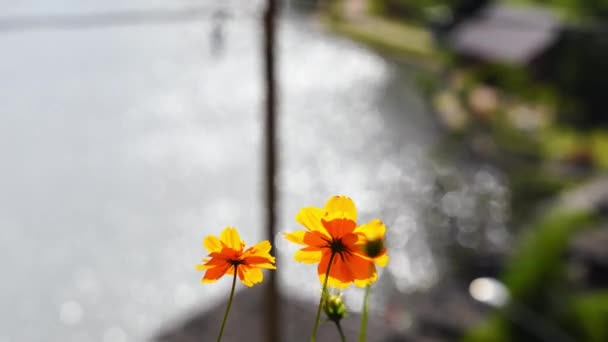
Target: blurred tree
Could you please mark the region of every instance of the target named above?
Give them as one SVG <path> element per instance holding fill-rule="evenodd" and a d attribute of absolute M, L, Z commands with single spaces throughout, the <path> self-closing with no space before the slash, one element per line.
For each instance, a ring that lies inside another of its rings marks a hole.
<path fill-rule="evenodd" d="M 554 6 L 561 9 L 569 15 L 577 17 L 595 18 L 599 19 L 608 17 L 608 0 L 527 0 L 527 2 L 542 5 Z"/>
<path fill-rule="evenodd" d="M 571 123 L 581 126 L 595 126 L 599 124 L 608 124 L 608 119 L 605 114 L 607 105 L 605 93 L 608 88 L 608 79 L 600 73 L 608 69 L 608 41 L 606 37 L 608 33 L 603 27 L 591 26 L 581 29 L 576 28 L 565 31 L 556 47 L 552 52 L 551 63 L 547 67 L 552 78 L 563 93 L 568 95 L 564 99 L 568 103 L 562 103 L 562 118 Z"/>
<path fill-rule="evenodd" d="M 454 19 L 469 15 L 489 2 L 489 0 L 371 0 L 371 7 L 373 11 L 379 14 L 396 17 L 401 17 L 416 21 L 427 22 L 430 15 L 438 9 L 449 12 L 449 16 Z"/>

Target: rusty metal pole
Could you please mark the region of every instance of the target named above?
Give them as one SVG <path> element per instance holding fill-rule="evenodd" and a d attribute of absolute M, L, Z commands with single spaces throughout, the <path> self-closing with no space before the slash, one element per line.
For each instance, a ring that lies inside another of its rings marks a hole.
<path fill-rule="evenodd" d="M 276 132 L 276 118 L 277 108 L 275 55 L 276 21 L 278 10 L 278 0 L 267 0 L 263 18 L 264 38 L 263 47 L 265 99 L 265 118 L 264 122 L 265 134 L 265 179 L 266 231 L 267 239 L 273 241 L 276 234 L 275 228 L 276 216 L 276 188 L 275 184 L 277 163 Z M 279 300 L 276 272 L 269 272 L 264 301 L 265 313 L 265 324 L 266 342 L 276 342 L 280 340 Z"/>

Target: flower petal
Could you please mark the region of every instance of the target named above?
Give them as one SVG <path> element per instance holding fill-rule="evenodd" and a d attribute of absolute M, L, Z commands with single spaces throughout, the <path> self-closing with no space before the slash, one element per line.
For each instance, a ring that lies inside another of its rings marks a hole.
<path fill-rule="evenodd" d="M 330 237 L 315 231 L 316 232 L 306 232 L 303 240 L 306 245 L 313 247 L 320 248 L 329 246 Z"/>
<path fill-rule="evenodd" d="M 210 253 L 215 252 L 220 252 L 223 247 L 220 241 L 217 237 L 213 235 L 208 235 L 210 236 L 205 237 L 203 241 L 204 246 Z"/>
<path fill-rule="evenodd" d="M 228 263 L 225 263 L 225 264 L 217 266 L 213 268 L 207 270 L 201 280 L 201 282 L 206 283 L 211 283 L 222 277 L 228 270 L 232 265 Z"/>
<path fill-rule="evenodd" d="M 209 257 L 216 258 L 228 260 L 233 259 L 238 259 L 239 255 L 239 253 L 231 248 L 225 247 L 219 252 L 215 252 L 209 253 Z"/>
<path fill-rule="evenodd" d="M 243 259 L 243 263 L 248 266 L 262 268 L 272 269 L 276 269 L 275 262 L 275 258 L 271 256 L 266 257 L 262 256 L 258 256 L 257 255 L 253 256 L 249 256 Z"/>
<path fill-rule="evenodd" d="M 326 212 L 323 209 L 314 207 L 307 207 L 301 209 L 296 216 L 296 221 L 311 231 L 317 231 L 327 236 L 327 232 L 321 222 L 321 220 Z"/>
<path fill-rule="evenodd" d="M 270 254 L 271 246 L 270 241 L 266 240 L 246 249 L 242 254 L 242 259 L 245 259 L 254 256 L 262 257 L 271 260 L 270 262 L 274 262 L 274 258 Z"/>
<path fill-rule="evenodd" d="M 299 262 L 312 264 L 313 263 L 317 263 L 321 261 L 322 257 L 322 250 L 318 248 L 314 247 L 306 247 L 295 252 L 294 259 Z"/>
<path fill-rule="evenodd" d="M 368 285 L 373 282 L 377 280 L 377 273 L 373 262 L 356 254 L 349 255 L 347 260 L 348 264 L 353 276 L 353 280 L 356 286 L 363 287 Z"/>
<path fill-rule="evenodd" d="M 372 283 L 377 280 L 377 273 L 373 262 L 361 256 L 354 254 L 343 253 L 336 255 L 329 271 L 328 286 L 339 288 L 346 288 L 352 283 L 360 287 L 364 287 Z M 325 278 L 325 274 L 331 255 L 330 253 L 325 253 L 318 267 L 318 273 L 319 281 L 323 284 Z"/>
<path fill-rule="evenodd" d="M 230 268 L 226 271 L 226 275 L 230 276 L 234 276 L 235 268 L 236 267 L 228 267 Z"/>
<path fill-rule="evenodd" d="M 239 265 L 237 268 L 238 275 L 243 284 L 249 287 L 253 286 L 255 284 L 262 282 L 263 278 L 263 273 L 260 268 L 251 267 L 244 265 Z"/>
<path fill-rule="evenodd" d="M 378 275 L 376 270 L 373 266 L 372 270 L 367 278 L 359 279 L 355 278 L 354 281 L 355 286 L 360 287 L 365 287 L 373 283 L 378 280 L 377 279 Z"/>
<path fill-rule="evenodd" d="M 359 226 L 355 228 L 354 233 L 363 233 L 367 239 L 373 240 L 376 239 L 383 239 L 386 231 L 386 227 L 382 221 L 378 219 L 375 219 L 367 223 Z"/>
<path fill-rule="evenodd" d="M 249 248 L 248 250 L 252 250 L 252 254 L 265 253 L 269 253 L 272 247 L 270 242 L 268 240 L 264 240 Z"/>
<path fill-rule="evenodd" d="M 284 232 L 282 233 L 285 238 L 289 241 L 298 244 L 305 244 L 304 239 L 304 238 L 306 231 L 302 230 L 298 231 L 292 232 Z"/>
<path fill-rule="evenodd" d="M 231 227 L 227 227 L 221 232 L 220 239 L 227 247 L 232 249 L 236 251 L 241 251 L 245 244 L 241 239 L 239 233 L 235 228 Z"/>
<path fill-rule="evenodd" d="M 377 257 L 373 259 L 374 263 L 381 267 L 385 267 L 388 263 L 389 259 L 389 257 L 385 252 L 384 254 Z"/>
<path fill-rule="evenodd" d="M 341 261 L 339 256 L 334 256 L 331 267 L 329 270 L 330 272 L 327 281 L 328 286 L 341 289 L 349 287 L 353 280 L 352 275 L 349 274 L 349 271 L 344 269 L 344 265 Z M 324 284 L 326 274 L 331 257 L 331 253 L 327 252 L 324 253 L 321 261 L 318 266 L 318 277 L 321 284 Z"/>
<path fill-rule="evenodd" d="M 328 221 L 335 219 L 347 219 L 356 222 L 357 218 L 357 214 L 355 205 L 353 201 L 349 197 L 343 196 L 333 196 L 326 202 L 325 207 L 326 214 L 325 215 L 325 219 Z"/>
<path fill-rule="evenodd" d="M 227 260 L 222 258 L 211 258 L 209 259 L 204 259 L 203 262 L 205 264 L 197 264 L 196 267 L 197 270 L 205 270 L 219 266 L 224 264 L 227 263 Z"/>
<path fill-rule="evenodd" d="M 330 221 L 323 220 L 322 222 L 326 229 L 329 233 L 334 239 L 338 239 L 348 234 L 352 233 L 356 226 L 356 222 L 349 219 L 334 219 Z"/>

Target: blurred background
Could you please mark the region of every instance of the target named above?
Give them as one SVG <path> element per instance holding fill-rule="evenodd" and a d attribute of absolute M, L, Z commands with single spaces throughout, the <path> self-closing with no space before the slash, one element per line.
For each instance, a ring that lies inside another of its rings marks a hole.
<path fill-rule="evenodd" d="M 294 217 L 301 206 L 321 206 L 330 195 L 344 194 L 354 198 L 362 222 L 381 217 L 388 227 L 387 240 L 391 261 L 373 288 L 369 341 L 608 341 L 608 120 L 605 103 L 608 85 L 608 0 L 283 0 L 277 20 L 278 156 L 276 232 L 299 229 Z M 31 341 L 207 341 L 215 338 L 230 286 L 230 278 L 203 285 L 194 267 L 206 253 L 201 244 L 204 235 L 219 233 L 226 225 L 236 226 L 248 244 L 265 238 L 264 165 L 263 0 L 128 0 L 88 1 L 0 0 L 0 154 L 0 219 L 3 280 L 0 284 L 0 342 Z M 284 341 L 307 341 L 320 291 L 315 266 L 292 262 L 294 247 L 279 236 L 272 237 L 278 261 L 279 322 L 274 322 Z M 264 341 L 262 285 L 249 290 L 240 284 L 224 340 Z M 363 291 L 352 287 L 343 293 L 351 314 L 344 325 L 349 340 L 356 339 Z M 320 340 L 337 340 L 333 327 L 323 325 Z"/>

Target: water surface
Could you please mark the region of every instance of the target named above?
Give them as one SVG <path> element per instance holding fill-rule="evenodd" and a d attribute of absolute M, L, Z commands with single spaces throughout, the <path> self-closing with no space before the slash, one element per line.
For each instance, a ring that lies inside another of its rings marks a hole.
<path fill-rule="evenodd" d="M 135 341 L 148 339 L 161 329 L 217 302 L 226 296 L 228 280 L 202 286 L 194 266 L 203 255 L 202 238 L 229 225 L 237 226 L 248 243 L 262 238 L 261 129 L 262 111 L 259 2 L 229 2 L 225 5 L 227 16 L 220 28 L 210 17 L 180 22 L 85 28 L 47 29 L 0 33 L 0 102 L 3 108 L 0 117 L 0 214 L 3 281 L 0 285 L 0 341 Z M 421 217 L 433 191 L 434 175 L 426 154 L 438 135 L 415 84 L 416 71 L 393 63 L 353 43 L 322 32 L 310 19 L 286 14 L 280 24 L 280 230 L 299 229 L 293 218 L 300 206 L 321 205 L 332 194 L 348 194 L 358 203 L 361 221 L 382 218 L 390 228 L 392 263 L 381 279 L 385 286 L 405 290 L 430 283 L 435 276 L 435 266 Z M 208 6 L 212 17 L 218 3 L 213 1 L 179 1 L 168 6 L 165 1 L 39 1 L 7 2 L 3 6 L 3 16 L 43 15 L 132 9 L 185 8 L 189 6 Z M 278 239 L 283 290 L 310 299 L 319 293 L 313 266 L 290 263 L 292 247 Z"/>

